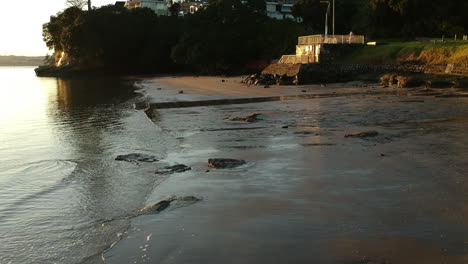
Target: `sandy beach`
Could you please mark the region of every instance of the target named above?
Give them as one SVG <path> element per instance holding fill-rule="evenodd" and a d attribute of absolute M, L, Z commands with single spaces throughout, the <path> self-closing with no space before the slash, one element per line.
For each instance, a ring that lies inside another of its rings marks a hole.
<path fill-rule="evenodd" d="M 242 77 L 166 77 L 143 79 L 138 85 L 146 99 L 141 111 L 146 110 L 155 125 L 177 142 L 160 163 L 168 165 L 183 164 L 190 166 L 191 170 L 170 175 L 156 187 L 146 201 L 149 206 L 173 195 L 201 197 L 202 202 L 174 204 L 157 214 L 148 214 L 135 217 L 119 242 L 102 256 L 106 263 L 249 263 L 412 264 L 468 263 L 468 181 L 468 153 L 466 133 L 468 126 L 468 97 L 444 98 L 436 95 L 464 91 L 442 90 L 400 90 L 372 84 L 355 83 L 299 86 L 247 86 L 241 83 Z M 246 160 L 247 164 L 232 169 L 214 169 L 207 166 L 209 158 L 229 158 Z M 230 104 L 228 99 L 292 96 L 309 94 L 309 98 L 293 97 L 283 100 Z M 231 121 L 225 118 L 240 117 L 253 113 L 261 114 L 256 122 Z M 205 101 L 226 100 L 226 104 L 196 106 L 183 104 L 187 101 Z M 371 137 L 346 137 L 346 135 L 375 130 L 377 134 Z M 155 107 L 162 102 L 182 102 L 179 106 L 165 109 Z M 314 98 L 310 95 L 325 95 Z"/>

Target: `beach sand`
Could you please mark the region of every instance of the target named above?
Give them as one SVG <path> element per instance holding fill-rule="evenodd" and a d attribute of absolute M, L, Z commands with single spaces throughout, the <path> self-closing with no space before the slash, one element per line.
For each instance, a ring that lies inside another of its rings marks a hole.
<path fill-rule="evenodd" d="M 140 84 L 149 104 L 153 103 L 306 94 L 334 94 L 319 98 L 163 109 L 153 109 L 152 122 L 178 142 L 162 162 L 169 164 L 187 164 L 192 170 L 171 175 L 155 188 L 146 204 L 151 205 L 172 195 L 203 197 L 202 201 L 192 204 L 175 204 L 158 214 L 143 215 L 132 219 L 130 228 L 113 248 L 102 255 L 106 263 L 326 263 L 334 264 L 383 263 L 413 264 L 468 263 L 468 181 L 468 153 L 466 133 L 468 126 L 468 98 L 437 98 L 433 96 L 406 96 L 408 91 L 388 93 L 389 89 L 360 83 L 278 87 L 246 86 L 240 83 L 241 78 L 202 77 L 146 78 Z M 208 158 L 230 158 L 247 160 L 247 164 L 234 169 L 214 169 L 207 166 Z M 225 120 L 226 117 L 244 116 L 253 113 L 261 113 L 259 121 L 250 123 Z M 348 134 L 375 130 L 380 134 L 367 138 L 344 137 Z"/>

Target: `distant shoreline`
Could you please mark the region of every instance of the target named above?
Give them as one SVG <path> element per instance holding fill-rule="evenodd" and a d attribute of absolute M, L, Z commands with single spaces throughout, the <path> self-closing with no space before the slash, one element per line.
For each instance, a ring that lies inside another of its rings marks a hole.
<path fill-rule="evenodd" d="M 20 56 L 9 55 L 5 56 L 0 56 L 0 66 L 38 66 L 44 64 L 45 57 L 43 56 Z"/>

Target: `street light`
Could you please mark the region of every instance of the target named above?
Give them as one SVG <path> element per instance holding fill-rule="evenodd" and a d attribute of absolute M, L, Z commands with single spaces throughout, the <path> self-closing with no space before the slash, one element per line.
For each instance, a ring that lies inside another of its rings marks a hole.
<path fill-rule="evenodd" d="M 320 1 L 320 3 L 328 4 L 326 13 L 325 14 L 325 36 L 328 36 L 328 17 L 330 10 L 330 1 Z M 334 32 L 333 33 L 334 35 Z"/>
<path fill-rule="evenodd" d="M 333 0 L 333 30 L 332 28 L 333 32 L 333 36 L 335 36 L 335 0 Z"/>

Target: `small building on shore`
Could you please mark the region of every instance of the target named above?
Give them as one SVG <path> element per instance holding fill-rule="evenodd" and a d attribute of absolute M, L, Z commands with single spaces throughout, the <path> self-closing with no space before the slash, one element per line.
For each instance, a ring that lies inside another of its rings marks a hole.
<path fill-rule="evenodd" d="M 300 36 L 298 39 L 298 43 L 296 46 L 296 55 L 283 55 L 278 62 L 280 64 L 303 64 L 318 63 L 324 61 L 331 60 L 340 54 L 342 50 L 348 49 L 352 45 L 365 45 L 365 37 L 361 35 L 355 35 L 352 34 L 348 35 L 318 35 Z"/>

